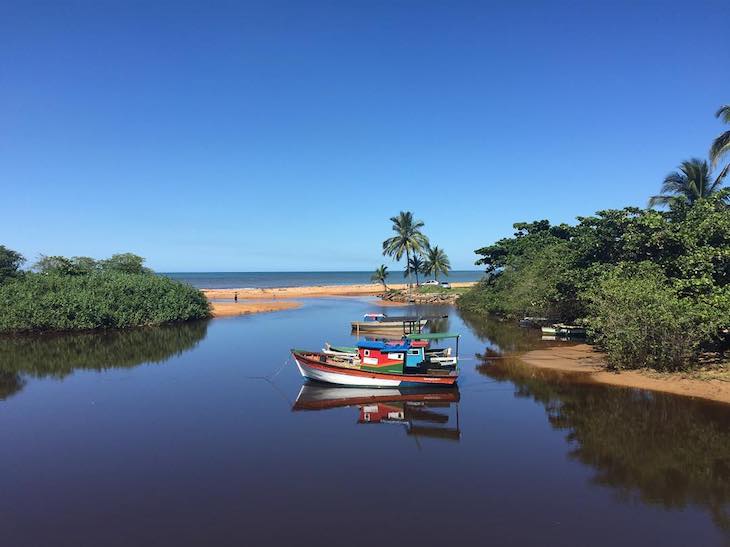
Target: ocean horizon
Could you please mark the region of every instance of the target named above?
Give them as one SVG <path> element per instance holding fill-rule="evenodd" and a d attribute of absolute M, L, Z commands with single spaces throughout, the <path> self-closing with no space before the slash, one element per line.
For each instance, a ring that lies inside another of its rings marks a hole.
<path fill-rule="evenodd" d="M 306 272 L 159 272 L 159 274 L 191 285 L 197 288 L 215 289 L 248 288 L 269 288 L 292 287 L 327 285 L 342 285 L 371 283 L 372 271 L 324 271 L 320 272 L 308 271 Z M 478 281 L 485 273 L 481 270 L 459 270 L 450 272 L 448 276 L 441 276 L 441 280 L 447 280 L 451 282 L 461 282 Z M 401 283 L 405 282 L 402 271 L 394 269 L 388 279 L 388 283 Z M 422 281 L 431 277 L 421 276 Z"/>

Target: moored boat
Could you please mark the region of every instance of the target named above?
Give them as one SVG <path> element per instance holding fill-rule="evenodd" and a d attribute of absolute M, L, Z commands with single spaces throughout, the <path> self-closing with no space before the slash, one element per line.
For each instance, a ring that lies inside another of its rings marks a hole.
<path fill-rule="evenodd" d="M 420 333 L 425 325 L 431 320 L 443 318 L 447 316 L 389 316 L 379 313 L 369 313 L 364 315 L 363 320 L 350 322 L 353 331 L 366 333 L 369 332 L 390 332 L 397 331 L 403 334 Z"/>
<path fill-rule="evenodd" d="M 541 329 L 543 335 L 552 336 L 575 337 L 581 337 L 586 335 L 586 328 L 581 326 L 569 325 L 559 323 L 551 326 L 543 326 Z"/>
<path fill-rule="evenodd" d="M 436 334 L 414 334 L 409 338 L 394 342 L 372 341 L 364 341 L 358 344 L 358 354 L 335 355 L 322 352 L 313 352 L 301 350 L 292 350 L 292 354 L 299 370 L 303 377 L 313 380 L 341 385 L 376 387 L 403 387 L 425 385 L 453 385 L 458 377 L 458 335 L 446 333 Z M 431 341 L 448 339 L 457 338 L 457 351 L 454 357 L 448 350 L 426 351 L 428 345 Z"/>

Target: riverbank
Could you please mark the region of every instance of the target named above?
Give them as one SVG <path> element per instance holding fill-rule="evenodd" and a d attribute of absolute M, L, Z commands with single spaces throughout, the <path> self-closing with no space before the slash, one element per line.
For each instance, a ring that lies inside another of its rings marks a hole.
<path fill-rule="evenodd" d="M 237 292 L 239 300 L 269 300 L 283 298 L 310 298 L 334 296 L 374 296 L 385 293 L 381 284 L 353 284 L 349 285 L 330 285 L 312 286 L 269 288 L 209 289 L 200 289 L 209 300 L 224 299 L 233 299 Z M 453 288 L 463 288 L 472 286 L 477 282 L 456 282 L 451 284 Z M 407 288 L 406 284 L 387 285 L 389 289 L 401 290 Z"/>
<path fill-rule="evenodd" d="M 586 379 L 598 383 L 616 386 L 643 389 L 699 398 L 730 404 L 730 373 L 727 369 L 709 372 L 702 371 L 683 373 L 661 373 L 645 370 L 636 370 L 613 372 L 606 370 L 603 355 L 588 344 L 577 344 L 575 345 L 556 346 L 529 351 L 518 356 L 519 360 L 533 367 L 585 375 Z"/>
<path fill-rule="evenodd" d="M 290 301 L 280 301 L 270 302 L 211 302 L 212 312 L 212 316 L 217 318 L 224 317 L 231 317 L 249 314 L 271 312 L 297 308 L 301 306 L 301 303 Z"/>

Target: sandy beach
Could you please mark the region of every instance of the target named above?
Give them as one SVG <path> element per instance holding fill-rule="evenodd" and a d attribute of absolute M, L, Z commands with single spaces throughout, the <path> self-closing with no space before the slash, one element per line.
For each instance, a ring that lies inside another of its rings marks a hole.
<path fill-rule="evenodd" d="M 249 288 L 229 289 L 201 289 L 208 299 L 232 299 L 237 292 L 239 300 L 257 300 L 261 299 L 268 300 L 283 298 L 302 298 L 336 296 L 371 296 L 380 294 L 384 292 L 382 284 L 355 284 L 351 285 L 331 285 L 253 289 Z M 454 288 L 473 286 L 476 282 L 455 282 L 450 285 Z M 388 289 L 405 289 L 407 284 L 389 284 Z"/>
<path fill-rule="evenodd" d="M 730 375 L 719 373 L 706 377 L 701 377 L 701 373 L 686 374 L 676 373 L 663 373 L 641 370 L 614 372 L 605 370 L 603 355 L 588 344 L 579 344 L 570 346 L 558 346 L 526 352 L 518 357 L 520 361 L 538 368 L 585 374 L 588 380 L 603 384 L 664 392 L 678 395 L 694 397 L 730 404 Z"/>
<path fill-rule="evenodd" d="M 301 306 L 299 302 L 285 301 L 276 301 L 274 302 L 213 302 L 212 304 L 214 317 L 230 317 L 248 314 L 270 312 L 296 308 Z"/>

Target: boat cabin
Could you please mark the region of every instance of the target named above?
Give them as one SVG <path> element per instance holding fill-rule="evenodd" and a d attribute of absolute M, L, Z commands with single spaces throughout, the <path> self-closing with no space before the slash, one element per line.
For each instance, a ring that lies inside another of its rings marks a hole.
<path fill-rule="evenodd" d="M 458 355 L 458 335 L 448 333 L 420 334 L 415 333 L 396 341 L 363 341 L 358 344 L 358 355 L 362 369 L 397 374 L 420 373 L 427 369 L 435 367 L 442 368 L 455 368 L 457 361 L 456 356 L 451 357 L 450 349 L 434 349 L 430 347 L 431 342 L 448 338 L 457 338 L 457 357 Z"/>

